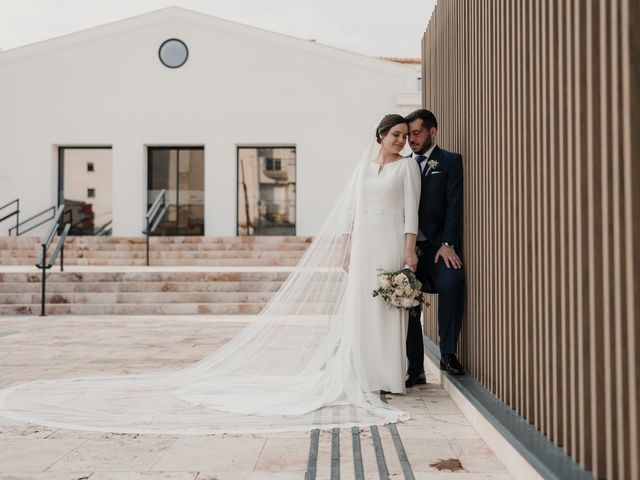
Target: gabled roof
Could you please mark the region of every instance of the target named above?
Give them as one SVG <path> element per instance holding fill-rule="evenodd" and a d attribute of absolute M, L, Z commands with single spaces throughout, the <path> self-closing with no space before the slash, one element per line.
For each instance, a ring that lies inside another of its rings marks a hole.
<path fill-rule="evenodd" d="M 255 38 L 261 42 L 268 42 L 290 48 L 306 51 L 310 54 L 332 57 L 339 60 L 390 72 L 402 73 L 407 71 L 407 67 L 380 59 L 298 38 L 238 23 L 180 7 L 171 6 L 162 9 L 58 37 L 11 49 L 0 51 L 0 64 L 8 62 L 15 59 L 59 49 L 81 43 L 114 35 L 136 29 L 144 26 L 169 20 L 177 20 L 208 28 L 216 29 L 227 33 Z"/>

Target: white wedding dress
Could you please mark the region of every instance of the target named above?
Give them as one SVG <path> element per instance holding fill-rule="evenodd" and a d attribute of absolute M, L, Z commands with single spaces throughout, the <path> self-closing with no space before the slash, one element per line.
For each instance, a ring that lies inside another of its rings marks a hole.
<path fill-rule="evenodd" d="M 199 362 L 182 370 L 139 375 L 43 380 L 16 385 L 0 391 L 0 416 L 56 428 L 127 433 L 204 435 L 218 433 L 250 433 L 377 425 L 409 419 L 408 414 L 381 401 L 378 390 L 404 392 L 407 311 L 386 308 L 382 299 L 371 295 L 377 285 L 377 269 L 396 270 L 403 267 L 405 248 L 405 232 L 416 233 L 420 178 L 418 166 L 412 159 L 402 159 L 387 165 L 381 170 L 369 160 L 374 157 L 370 151 L 360 162 L 329 216 L 298 265 L 261 313 L 240 333 L 225 345 Z M 343 267 L 349 251 L 351 255 L 348 274 Z"/>
<path fill-rule="evenodd" d="M 377 275 L 381 271 L 398 271 L 404 266 L 405 252 L 405 233 L 418 233 L 418 208 L 420 193 L 420 173 L 418 164 L 410 157 L 387 164 L 380 172 L 378 164 L 370 163 L 363 180 L 363 197 L 364 205 L 361 221 L 355 234 L 361 236 L 366 245 L 358 248 L 352 257 L 353 262 L 361 265 L 362 272 L 354 283 L 352 294 L 360 297 L 362 313 L 355 321 L 360 322 L 362 357 L 370 390 L 384 390 L 397 393 L 405 391 L 406 355 L 406 335 L 408 323 L 408 311 L 388 308 L 380 298 L 372 298 L 371 292 L 379 286 Z"/>

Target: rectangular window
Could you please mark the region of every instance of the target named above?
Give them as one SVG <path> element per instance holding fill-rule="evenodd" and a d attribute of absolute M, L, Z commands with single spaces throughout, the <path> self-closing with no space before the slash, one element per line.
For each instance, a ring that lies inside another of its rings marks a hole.
<path fill-rule="evenodd" d="M 170 207 L 164 218 L 153 233 L 155 235 L 204 235 L 204 147 L 149 147 L 148 152 L 148 210 L 162 190 L 166 191 L 166 200 Z"/>
<path fill-rule="evenodd" d="M 95 198 L 96 195 L 95 190 L 94 188 L 88 188 L 87 191 L 87 197 L 90 198 Z"/>
<path fill-rule="evenodd" d="M 90 162 L 88 162 L 87 165 L 87 172 L 94 172 L 94 163 Z"/>
<path fill-rule="evenodd" d="M 237 154 L 238 201 L 237 222 L 237 234 L 253 236 L 264 235 L 295 235 L 296 216 L 296 147 L 238 147 Z"/>
<path fill-rule="evenodd" d="M 280 171 L 281 169 L 281 160 L 278 158 L 266 158 L 266 170 L 269 171 Z"/>

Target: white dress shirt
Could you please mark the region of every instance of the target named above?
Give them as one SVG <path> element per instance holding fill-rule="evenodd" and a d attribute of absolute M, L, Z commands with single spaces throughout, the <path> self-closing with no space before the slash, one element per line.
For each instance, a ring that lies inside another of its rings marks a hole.
<path fill-rule="evenodd" d="M 425 169 L 425 166 L 429 159 L 429 158 L 436 146 L 436 144 L 435 144 L 427 150 L 424 154 L 423 154 L 425 158 L 424 159 L 420 161 L 419 165 L 420 165 L 421 172 L 424 173 Z M 411 157 L 414 158 L 418 155 L 413 152 L 412 151 Z"/>

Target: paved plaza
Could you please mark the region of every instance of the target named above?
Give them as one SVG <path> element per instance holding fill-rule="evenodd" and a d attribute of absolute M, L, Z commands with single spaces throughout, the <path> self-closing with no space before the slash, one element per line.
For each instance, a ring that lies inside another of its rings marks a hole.
<path fill-rule="evenodd" d="M 374 447 L 377 439 L 372 429 L 325 431 L 320 433 L 316 451 L 313 451 L 313 434 L 305 432 L 237 436 L 232 435 L 186 436 L 109 434 L 47 428 L 0 418 L 0 480 L 135 480 L 152 479 L 187 480 L 302 479 L 309 470 L 309 458 L 317 456 L 316 479 L 335 478 L 337 471 L 342 479 L 357 478 L 356 466 L 361 455 L 364 479 L 378 479 L 380 459 Z M 180 368 L 201 359 L 234 336 L 253 316 L 200 315 L 196 316 L 48 316 L 0 317 L 0 387 L 32 380 L 75 377 L 99 374 L 133 374 Z M 417 479 L 508 479 L 512 478 L 445 391 L 430 376 L 428 385 L 412 388 L 407 395 L 387 395 L 389 403 L 410 412 L 412 419 L 393 428 L 387 426 L 377 429 L 389 478 L 407 478 L 407 464 Z"/>

